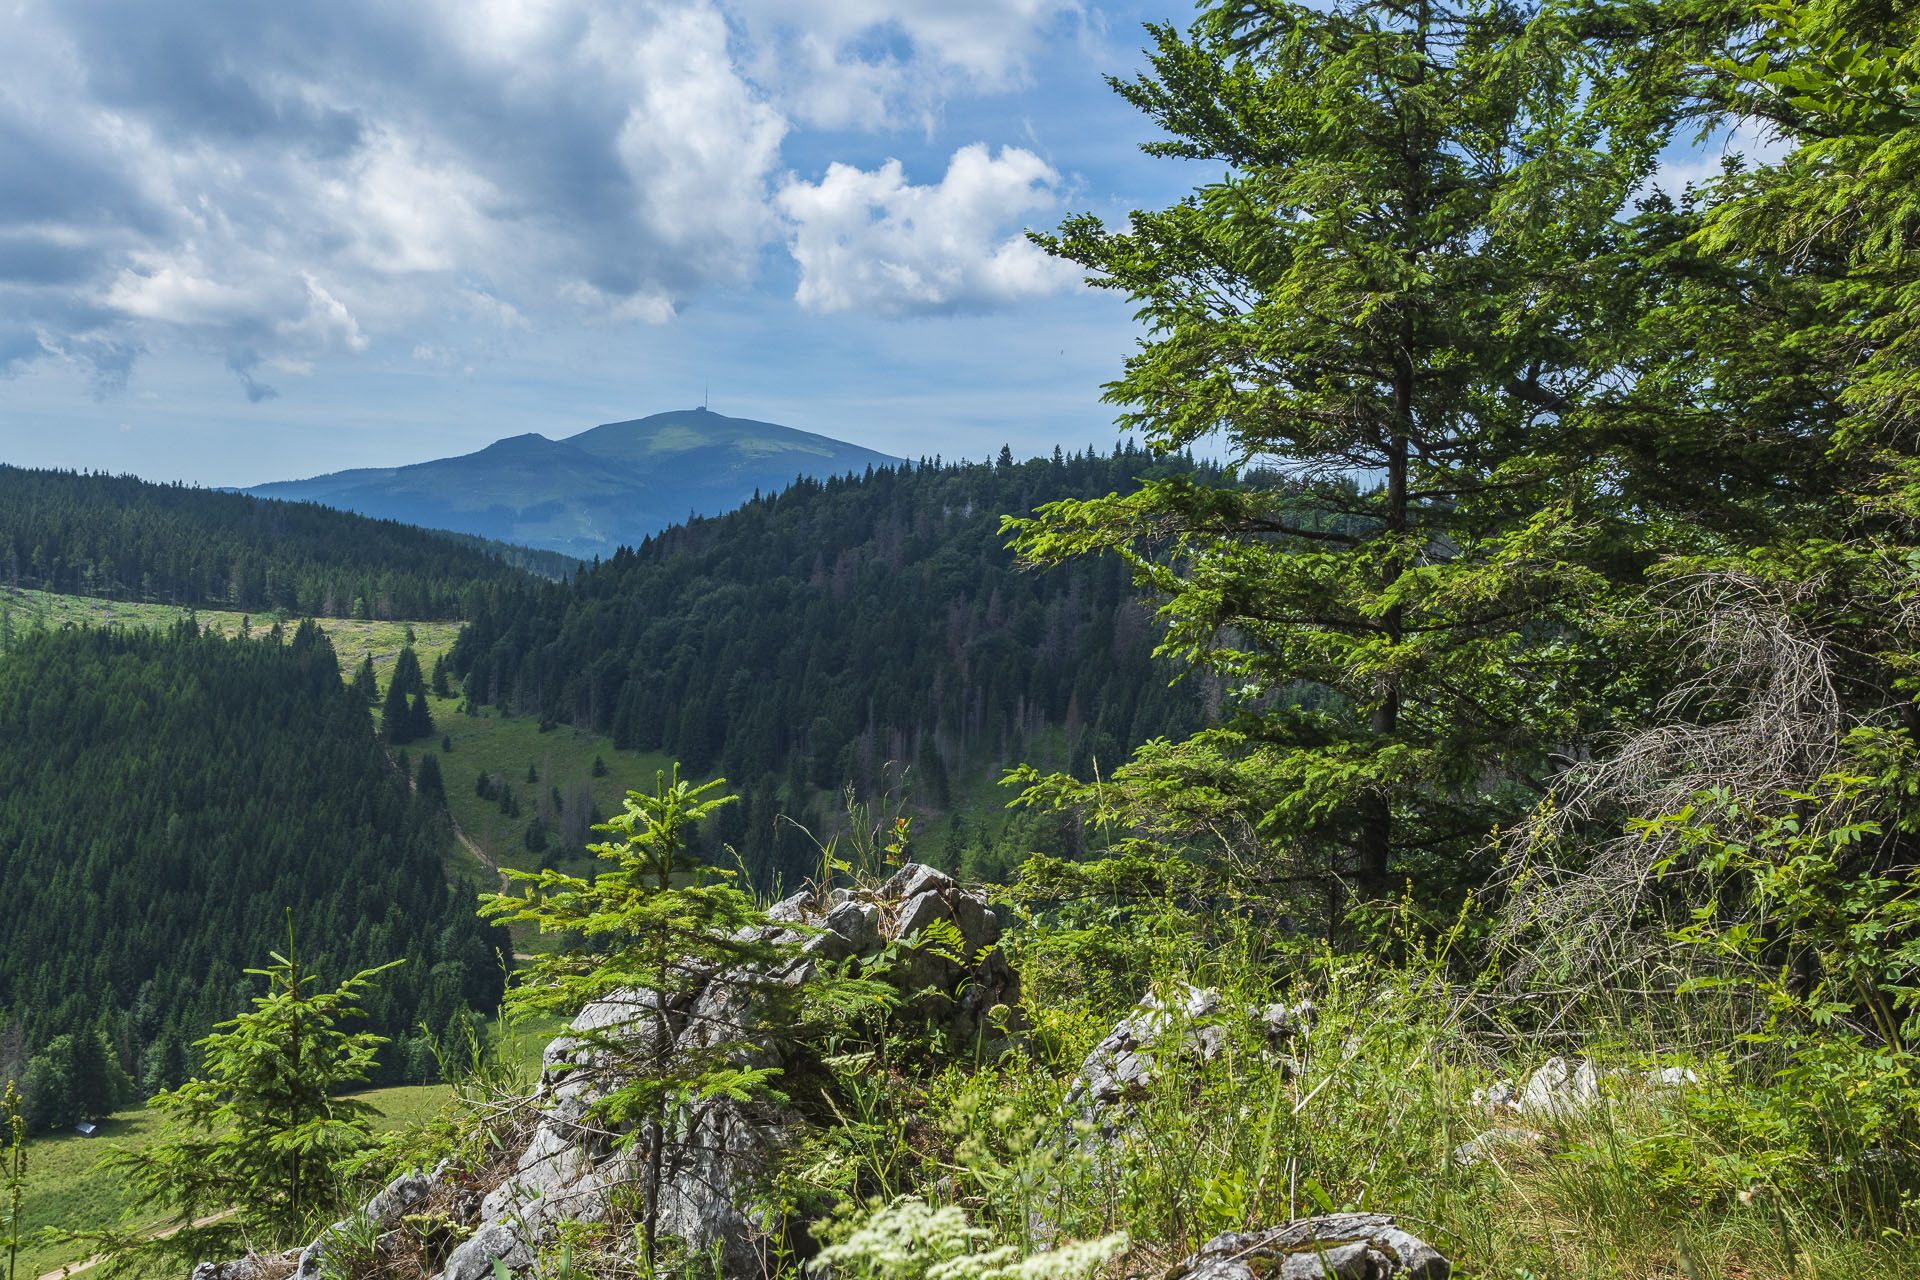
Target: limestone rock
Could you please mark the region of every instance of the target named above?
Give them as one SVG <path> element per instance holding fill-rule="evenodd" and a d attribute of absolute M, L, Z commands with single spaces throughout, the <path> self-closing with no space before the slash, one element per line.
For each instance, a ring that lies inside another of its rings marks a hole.
<path fill-rule="evenodd" d="M 1496 1110 L 1513 1107 L 1518 1097 L 1511 1079 L 1502 1078 L 1487 1086 L 1475 1088 L 1469 1095 L 1470 1105 Z"/>
<path fill-rule="evenodd" d="M 1152 992 L 1090 1052 L 1069 1092 L 1069 1102 L 1079 1102 L 1083 1116 L 1111 1134 L 1115 1127 L 1114 1111 L 1122 1111 L 1149 1094 L 1160 1056 L 1172 1053 L 1197 1064 L 1213 1059 L 1225 1043 L 1226 1030 L 1220 1025 L 1222 1002 L 1217 991 L 1186 986 L 1167 998 Z"/>
<path fill-rule="evenodd" d="M 1391 1214 L 1349 1213 L 1302 1219 L 1259 1233 L 1224 1233 L 1215 1237 L 1170 1275 L 1170 1280 L 1448 1280 L 1451 1263 L 1429 1244 L 1399 1228 Z"/>
<path fill-rule="evenodd" d="M 1538 1147 L 1546 1142 L 1546 1135 L 1533 1130 L 1506 1127 L 1489 1130 L 1457 1146 L 1452 1153 L 1453 1160 L 1459 1165 L 1472 1165 L 1487 1157 L 1496 1148 L 1503 1146 Z"/>
<path fill-rule="evenodd" d="M 335 1221 L 299 1254 L 296 1267 L 293 1273 L 293 1280 L 321 1280 L 324 1259 L 328 1248 L 335 1236 L 350 1225 L 347 1221 Z"/>
<path fill-rule="evenodd" d="M 496 1257 L 511 1271 L 527 1270 L 558 1219 L 603 1220 L 618 1190 L 627 1198 L 643 1178 L 648 1132 L 612 1132 L 593 1120 L 594 1105 L 616 1088 L 621 1061 L 648 1050 L 663 1027 L 674 1047 L 728 1044 L 740 1064 L 796 1066 L 811 1047 L 788 1042 L 782 1028 L 756 1022 L 755 993 L 768 985 L 804 982 L 818 962 L 875 961 L 889 945 L 922 934 L 938 920 L 951 923 L 960 945 L 909 947 L 898 969 L 879 971 L 915 999 L 914 1011 L 941 1021 L 960 1043 L 1017 1025 L 1019 978 L 996 947 L 1000 925 L 984 894 L 969 892 L 935 868 L 909 864 L 878 890 L 796 894 L 775 905 L 762 936 L 802 945 L 802 954 L 774 973 L 743 970 L 693 974 L 692 992 L 660 1010 L 647 992 L 625 992 L 591 1004 L 545 1049 L 539 1093 L 540 1119 L 504 1179 L 481 1195 L 444 1164 L 430 1175 L 403 1174 L 369 1201 L 363 1213 L 381 1223 L 402 1215 L 440 1188 L 442 1197 L 460 1206 L 459 1218 L 481 1224 L 449 1257 L 439 1280 L 491 1280 Z M 695 1254 L 717 1253 L 725 1277 L 759 1277 L 766 1271 L 760 1226 L 748 1217 L 753 1186 L 805 1125 L 798 1112 L 770 1103 L 742 1104 L 723 1098 L 697 1104 L 675 1116 L 663 1157 L 660 1230 L 684 1239 Z M 298 1257 L 317 1265 L 328 1238 L 324 1235 Z M 262 1280 L 251 1275 L 197 1275 L 195 1280 Z M 607 1052 L 607 1039 L 622 1040 L 622 1054 Z"/>
<path fill-rule="evenodd" d="M 1595 1106 L 1601 1099 L 1603 1079 L 1615 1091 L 1639 1089 L 1654 1093 L 1670 1093 L 1699 1083 L 1694 1071 L 1680 1067 L 1658 1068 L 1643 1072 L 1627 1070 L 1601 1071 L 1591 1059 L 1549 1058 L 1529 1076 L 1524 1087 L 1517 1088 L 1511 1079 L 1501 1079 L 1471 1092 L 1469 1103 L 1491 1110 L 1542 1118 L 1570 1118 Z"/>
<path fill-rule="evenodd" d="M 251 1254 L 231 1261 L 202 1263 L 193 1268 L 190 1280 L 266 1280 L 270 1277 L 287 1276 L 297 1267 L 302 1250 L 295 1248 L 282 1253 L 265 1255 Z"/>
<path fill-rule="evenodd" d="M 1598 1072 L 1590 1059 L 1582 1059 L 1576 1065 L 1561 1057 L 1552 1057 L 1536 1069 L 1514 1103 L 1515 1108 L 1523 1114 L 1567 1116 L 1592 1107 L 1600 1098 Z"/>
<path fill-rule="evenodd" d="M 1312 1000 L 1302 1000 L 1293 1004 L 1275 1003 L 1267 1005 L 1260 1011 L 1259 1018 L 1271 1048 L 1275 1050 L 1283 1049 L 1294 1039 L 1311 1031 L 1315 1021 L 1316 1007 Z"/>
<path fill-rule="evenodd" d="M 363 1215 L 381 1228 L 390 1227 L 405 1214 L 427 1198 L 432 1186 L 432 1179 L 416 1169 L 397 1176 L 369 1200 L 363 1210 Z"/>
<path fill-rule="evenodd" d="M 499 1259 L 509 1271 L 520 1272 L 530 1268 L 535 1260 L 535 1253 L 508 1222 L 492 1221 L 485 1224 L 452 1252 L 437 1280 L 492 1280 L 494 1259 Z"/>

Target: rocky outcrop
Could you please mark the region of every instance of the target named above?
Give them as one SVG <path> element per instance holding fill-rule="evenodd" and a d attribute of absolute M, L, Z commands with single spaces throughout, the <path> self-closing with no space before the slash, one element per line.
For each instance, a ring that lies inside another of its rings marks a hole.
<path fill-rule="evenodd" d="M 1315 1006 L 1306 1000 L 1294 1005 L 1271 1004 L 1251 1014 L 1235 1011 L 1215 989 L 1184 985 L 1166 995 L 1151 992 L 1086 1057 L 1068 1095 L 1069 1106 L 1076 1106 L 1079 1116 L 1109 1137 L 1125 1125 L 1135 1104 L 1149 1095 L 1156 1073 L 1176 1064 L 1187 1070 L 1212 1061 L 1222 1053 L 1237 1022 L 1259 1033 L 1269 1054 L 1284 1057 L 1295 1038 L 1312 1029 Z"/>
<path fill-rule="evenodd" d="M 1448 1260 L 1429 1244 L 1399 1228 L 1391 1214 L 1347 1213 L 1302 1219 L 1260 1233 L 1224 1233 L 1213 1238 L 1180 1267 L 1168 1273 L 1168 1280 L 1447 1280 L 1452 1269 Z"/>
<path fill-rule="evenodd" d="M 1486 1131 L 1456 1146 L 1452 1152 L 1452 1159 L 1459 1165 L 1472 1165 L 1489 1158 L 1500 1148 L 1538 1149 L 1548 1142 L 1547 1135 L 1533 1130 L 1509 1127 L 1501 1127 Z"/>
<path fill-rule="evenodd" d="M 644 1053 L 663 1022 L 676 1047 L 733 1044 L 744 1065 L 773 1065 L 791 1073 L 816 1069 L 815 1050 L 759 1017 L 757 995 L 770 987 L 800 985 L 825 964 L 847 962 L 896 986 L 902 1015 L 932 1021 L 951 1046 L 986 1045 L 1019 1027 L 1019 980 L 998 949 L 999 924 L 983 893 L 967 891 L 936 869 L 913 863 L 876 890 L 794 895 L 771 908 L 764 937 L 791 945 L 793 957 L 775 969 L 709 973 L 661 1014 L 649 993 L 630 992 L 587 1006 L 545 1051 L 531 1137 L 493 1185 L 475 1188 L 469 1172 L 449 1169 L 402 1174 L 369 1200 L 361 1213 L 384 1230 L 421 1205 L 431 1204 L 465 1235 L 444 1261 L 438 1280 L 493 1280 L 496 1259 L 513 1274 L 527 1271 L 561 1220 L 602 1221 L 644 1183 L 643 1144 L 596 1118 L 595 1105 L 621 1085 L 619 1056 L 605 1051 L 608 1038 Z M 765 1274 L 762 1225 L 751 1218 L 753 1194 L 772 1162 L 809 1123 L 797 1110 L 770 1102 L 744 1103 L 722 1098 L 685 1108 L 672 1121 L 663 1161 L 660 1229 L 699 1253 L 718 1254 L 725 1276 L 747 1278 Z M 332 1231 L 278 1263 L 283 1271 L 317 1269 Z M 259 1280 L 240 1261 L 197 1268 L 194 1280 Z"/>
<path fill-rule="evenodd" d="M 1506 1077 L 1472 1091 L 1468 1102 L 1497 1116 L 1518 1116 L 1543 1124 L 1576 1121 L 1608 1097 L 1667 1094 L 1699 1083 L 1696 1074 L 1687 1068 L 1672 1067 L 1641 1071 L 1621 1069 L 1603 1071 L 1590 1057 L 1573 1060 L 1558 1056 L 1547 1059 L 1518 1086 Z M 1499 1148 L 1553 1150 L 1553 1136 L 1530 1128 L 1494 1127 L 1454 1147 L 1453 1160 L 1465 1166 L 1496 1158 Z"/>
<path fill-rule="evenodd" d="M 294 1272 L 303 1251 L 297 1248 L 276 1254 L 249 1254 L 244 1257 L 224 1262 L 198 1264 L 191 1273 L 191 1280 L 281 1280 Z"/>
<path fill-rule="evenodd" d="M 1529 1075 L 1524 1086 L 1517 1088 L 1511 1079 L 1502 1079 L 1472 1092 L 1469 1102 L 1493 1111 L 1547 1119 L 1572 1117 L 1596 1106 L 1603 1098 L 1603 1082 L 1611 1082 L 1611 1088 L 1655 1093 L 1670 1092 L 1696 1084 L 1699 1078 L 1689 1069 L 1672 1067 L 1641 1072 L 1626 1070 L 1601 1071 L 1593 1060 L 1551 1057 Z"/>

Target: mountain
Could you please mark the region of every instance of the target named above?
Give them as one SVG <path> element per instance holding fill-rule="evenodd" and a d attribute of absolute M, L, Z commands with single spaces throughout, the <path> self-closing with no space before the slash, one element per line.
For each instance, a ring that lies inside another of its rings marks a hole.
<path fill-rule="evenodd" d="M 740 506 L 756 492 L 777 492 L 799 476 L 828 477 L 893 464 L 899 460 L 869 449 L 776 424 L 734 418 L 697 408 L 598 426 L 559 441 L 534 433 L 506 438 L 470 454 L 399 467 L 359 469 L 256 486 L 243 492 L 263 497 L 315 502 L 367 515 L 559 551 L 576 557 L 607 556 L 692 515 L 716 515 Z"/>

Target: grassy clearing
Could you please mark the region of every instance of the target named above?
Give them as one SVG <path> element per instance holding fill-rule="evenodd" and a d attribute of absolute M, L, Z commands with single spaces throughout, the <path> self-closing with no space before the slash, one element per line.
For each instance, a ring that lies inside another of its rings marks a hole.
<path fill-rule="evenodd" d="M 137 1150 L 167 1137 L 172 1127 L 142 1107 L 118 1112 L 100 1124 L 97 1136 L 86 1138 L 70 1133 L 39 1137 L 30 1142 L 23 1225 L 30 1234 L 43 1228 L 98 1229 L 123 1224 L 133 1204 L 124 1182 L 95 1174 L 96 1163 L 114 1146 Z M 442 1110 L 454 1095 L 448 1084 L 371 1089 L 358 1095 L 383 1112 L 373 1127 L 381 1134 L 416 1127 Z M 549 1018 L 526 1021 L 500 1031 L 500 1052 L 528 1074 L 537 1073 L 544 1046 L 561 1031 L 562 1019 Z M 29 1246 L 21 1251 L 17 1274 L 29 1280 L 87 1256 L 86 1249 L 73 1246 Z"/>
<path fill-rule="evenodd" d="M 551 791 L 558 788 L 564 796 L 584 781 L 591 786 L 595 803 L 604 816 L 619 813 L 628 790 L 651 790 L 656 772 L 672 765 L 662 754 L 615 750 L 609 737 L 558 727 L 541 734 L 535 717 L 502 717 L 494 707 L 479 708 L 476 715 L 460 715 L 458 699 L 429 698 L 438 732 L 451 746 L 440 759 L 451 812 L 465 833 L 502 865 L 528 871 L 537 868 L 540 858 L 525 847 L 527 829 L 541 811 L 541 779 L 545 778 L 546 808 L 553 810 Z M 500 803 L 478 796 L 475 783 L 480 774 L 503 777 L 519 806 L 519 816 L 503 814 Z M 441 751 L 441 740 L 423 740 L 410 751 Z M 606 775 L 593 777 L 594 760 L 604 762 Z"/>
<path fill-rule="evenodd" d="M 85 1231 L 123 1224 L 134 1205 L 125 1181 L 96 1174 L 96 1166 L 113 1146 L 137 1151 L 167 1137 L 174 1128 L 155 1115 L 139 1108 L 118 1112 L 100 1124 L 98 1134 L 90 1139 L 71 1133 L 41 1137 L 30 1142 L 23 1223 L 28 1233 L 52 1226 Z M 398 1129 L 437 1110 L 451 1095 L 445 1084 L 366 1091 L 362 1096 L 386 1113 L 375 1125 L 380 1132 Z M 19 1275 L 35 1277 L 89 1255 L 86 1248 L 69 1245 L 27 1246 L 19 1257 Z"/>
<path fill-rule="evenodd" d="M 10 628 L 77 626 L 143 628 L 166 628 L 191 613 L 202 625 L 228 635 L 265 632 L 277 619 L 268 615 L 219 610 L 190 610 L 179 606 L 125 602 L 0 586 L 0 612 L 10 616 Z M 408 629 L 414 630 L 416 651 L 429 671 L 435 658 L 449 650 L 462 624 L 455 622 L 419 622 L 323 618 L 314 621 L 328 635 L 337 652 L 344 677 L 349 679 L 364 657 L 370 653 L 384 681 L 405 642 Z M 297 625 L 297 619 L 281 619 L 288 626 Z"/>

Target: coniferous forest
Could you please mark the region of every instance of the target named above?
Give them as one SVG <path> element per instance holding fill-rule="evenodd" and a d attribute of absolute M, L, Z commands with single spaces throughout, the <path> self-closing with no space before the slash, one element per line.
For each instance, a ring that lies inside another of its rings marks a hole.
<path fill-rule="evenodd" d="M 758 879 L 796 883 L 808 873 L 811 845 L 777 814 L 829 824 L 843 785 L 869 796 L 902 785 L 918 806 L 941 811 L 1012 758 L 1045 758 L 1085 779 L 1120 763 L 1143 740 L 1197 729 L 1219 685 L 1207 677 L 1175 682 L 1176 669 L 1152 657 L 1158 630 L 1120 560 L 1084 560 L 1055 573 L 1022 572 L 1007 547 L 1001 519 L 1051 501 L 1131 490 L 1147 477 L 1197 473 L 1190 456 L 1157 461 L 1128 444 L 1110 455 L 1055 456 L 1016 463 L 1006 449 L 995 464 L 926 463 L 823 481 L 805 480 L 725 516 L 677 526 L 563 584 L 495 587 L 481 597 L 451 656 L 470 701 L 611 734 L 617 746 L 664 751 L 691 772 L 724 775 L 746 802 L 722 811 L 708 835 L 737 849 Z M 1071 830 L 1024 833 L 1059 853 Z M 959 839 L 928 854 L 954 863 Z M 1030 847 L 1001 859 L 1007 872 Z"/>
<path fill-rule="evenodd" d="M 758 495 L 741 510 L 666 531 L 567 581 L 367 545 L 367 559 L 235 561 L 168 577 L 226 601 L 288 599 L 314 609 L 446 608 L 467 621 L 430 676 L 408 648 L 380 699 L 372 652 L 349 687 L 315 622 L 231 642 L 187 622 L 164 634 L 38 629 L 0 656 L 0 1078 L 26 1084 L 24 1120 L 49 1128 L 132 1097 L 138 1083 L 173 1128 L 109 1158 L 178 1231 L 73 1233 L 128 1269 L 275 1278 L 324 1257 L 327 1280 L 1920 1280 L 1920 9 L 1870 0 L 1205 0 L 1190 26 L 1148 25 L 1133 78 L 1108 82 L 1143 116 L 1144 152 L 1189 164 L 1201 185 L 1163 208 L 1069 216 L 1024 241 L 1125 301 L 1142 334 L 1104 388 L 1144 451 L 943 464 L 937 459 Z M 413 1077 L 434 1037 L 472 1030 L 474 1009 L 572 1020 L 537 1057 L 492 1036 L 436 1116 L 377 1139 L 352 1085 Z M 514 816 L 530 793 L 525 854 L 497 871 L 501 891 L 473 898 L 447 886 L 445 804 Z M 594 793 L 560 792 L 540 744 L 562 742 L 591 777 L 646 751 L 649 788 L 595 829 Z M 76 525 L 14 554 L 47 579 L 101 592 L 131 581 Z M 1764 123 L 1771 155 L 1669 189 L 1673 155 Z M 39 1143 L 0 1089 L 13 1215 L 1 1248 L 21 1239 L 22 1148 Z M 959 824 L 997 796 L 1019 812 L 990 847 Z M 415 784 L 398 748 L 440 736 Z M 346 1027 L 358 1003 L 389 1048 Z M 564 808 L 565 851 L 549 847 L 545 818 Z"/>
<path fill-rule="evenodd" d="M 463 616 L 464 602 L 476 582 L 517 579 L 527 571 L 558 577 L 576 563 L 565 557 L 328 509 L 176 484 L 155 484 L 130 476 L 28 470 L 0 464 L 0 575 L 10 586 L 89 596 L 317 617 L 448 619 Z"/>
<path fill-rule="evenodd" d="M 420 1024 L 441 1035 L 469 1010 L 494 1010 L 504 977 L 496 934 L 475 917 L 471 891 L 449 887 L 441 862 L 447 819 L 432 799 L 417 799 L 374 737 L 365 701 L 348 694 L 327 637 L 309 622 L 290 633 L 238 641 L 200 632 L 188 621 L 167 634 L 74 630 L 28 634 L 0 659 L 0 892 L 0 1018 L 7 1030 L 0 1075 L 25 1082 L 42 1125 L 72 1122 L 180 1082 L 199 1066 L 191 1045 L 258 993 L 247 973 L 293 941 L 309 965 L 332 976 L 399 959 L 369 1004 L 370 1028 L 395 1039 L 375 1078 L 395 1082 L 422 1065 L 410 1045 Z M 119 1079 L 119 1097 L 101 1082 Z"/>

